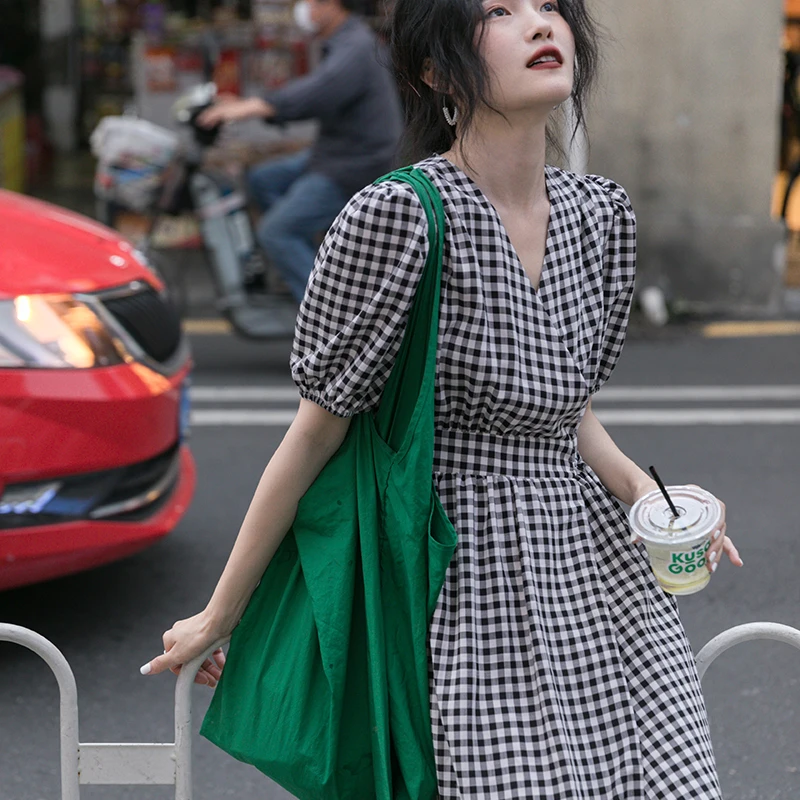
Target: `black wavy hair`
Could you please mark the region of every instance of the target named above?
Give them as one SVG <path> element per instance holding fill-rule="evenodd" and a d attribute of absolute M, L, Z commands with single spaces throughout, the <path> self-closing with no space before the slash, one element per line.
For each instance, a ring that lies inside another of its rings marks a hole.
<path fill-rule="evenodd" d="M 491 106 L 488 95 L 488 70 L 479 50 L 484 16 L 482 0 L 396 0 L 388 27 L 393 69 L 404 101 L 407 122 L 402 149 L 404 161 L 411 162 L 451 149 L 456 137 L 455 129 L 446 123 L 442 111 L 447 96 L 432 89 L 421 79 L 426 66 L 430 66 L 441 85 L 451 87 L 449 106 L 455 101 L 460 115 L 459 129 L 468 129 L 480 105 Z M 575 40 L 575 72 L 572 96 L 575 124 L 572 136 L 584 125 L 588 96 L 596 77 L 599 59 L 599 31 L 586 7 L 585 0 L 559 0 L 559 11 L 571 29 Z M 548 141 L 559 152 L 563 148 L 549 130 Z"/>

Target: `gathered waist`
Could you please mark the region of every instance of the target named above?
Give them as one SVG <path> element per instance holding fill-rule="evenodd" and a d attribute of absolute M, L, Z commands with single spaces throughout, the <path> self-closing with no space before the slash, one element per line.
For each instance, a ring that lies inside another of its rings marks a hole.
<path fill-rule="evenodd" d="M 579 460 L 576 437 L 567 435 L 558 438 L 539 436 L 507 436 L 489 433 L 449 429 L 435 429 L 434 472 L 484 475 L 493 474 L 525 479 L 536 479 L 574 476 L 578 468 Z"/>

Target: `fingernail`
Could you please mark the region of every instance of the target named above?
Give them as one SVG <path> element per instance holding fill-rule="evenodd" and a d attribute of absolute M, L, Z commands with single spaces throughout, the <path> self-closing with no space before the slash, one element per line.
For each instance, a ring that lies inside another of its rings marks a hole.
<path fill-rule="evenodd" d="M 711 570 L 713 574 L 717 569 L 718 567 L 718 563 L 713 563 L 711 567 Z"/>
<path fill-rule="evenodd" d="M 717 558 L 717 553 L 715 552 L 711 552 L 708 557 L 708 561 L 711 563 L 715 562 Z"/>
<path fill-rule="evenodd" d="M 151 671 L 151 665 L 149 662 L 141 667 L 140 668 L 140 673 L 143 675 L 148 675 Z"/>
<path fill-rule="evenodd" d="M 718 539 L 722 533 L 722 532 L 721 528 L 714 533 L 713 538 L 714 541 L 718 540 Z"/>

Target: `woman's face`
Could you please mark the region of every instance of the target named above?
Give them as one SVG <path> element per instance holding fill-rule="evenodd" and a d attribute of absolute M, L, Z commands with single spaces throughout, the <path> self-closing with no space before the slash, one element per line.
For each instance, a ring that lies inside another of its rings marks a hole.
<path fill-rule="evenodd" d="M 490 82 L 490 95 L 493 105 L 505 115 L 540 108 L 547 112 L 570 96 L 573 86 L 575 43 L 570 27 L 560 13 L 558 2 L 542 2 L 538 0 L 483 0 L 484 20 L 481 44 L 481 52 L 487 66 Z"/>

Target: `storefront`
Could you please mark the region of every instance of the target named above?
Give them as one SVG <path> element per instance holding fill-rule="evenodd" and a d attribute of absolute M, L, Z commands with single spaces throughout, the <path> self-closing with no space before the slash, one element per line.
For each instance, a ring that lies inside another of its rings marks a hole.
<path fill-rule="evenodd" d="M 101 117 L 134 108 L 143 117 L 158 124 L 170 125 L 169 110 L 179 92 L 210 77 L 218 84 L 219 91 L 247 95 L 268 88 L 276 88 L 292 78 L 305 74 L 313 63 L 315 53 L 308 37 L 294 24 L 293 0 L 80 0 L 81 140 L 85 142 Z M 372 0 L 363 4 L 364 14 L 378 25 L 383 21 L 382 0 Z"/>
<path fill-rule="evenodd" d="M 120 115 L 129 110 L 160 127 L 175 129 L 174 104 L 183 93 L 212 79 L 219 92 L 252 97 L 310 72 L 319 56 L 318 44 L 295 23 L 293 0 L 80 0 L 80 57 L 81 89 L 80 140 L 86 144 L 102 117 Z M 236 123 L 215 145 L 204 152 L 205 163 L 239 181 L 244 170 L 252 164 L 297 151 L 309 145 L 317 129 L 313 121 L 294 123 L 277 128 L 258 121 Z M 155 244 L 164 247 L 192 246 L 199 238 L 196 219 L 189 215 L 161 218 L 155 232 Z M 134 240 L 146 229 L 147 221 L 138 213 L 119 214 L 114 224 Z M 362 3 L 363 14 L 377 27 L 384 23 L 383 0 Z"/>

